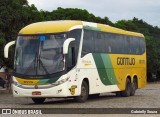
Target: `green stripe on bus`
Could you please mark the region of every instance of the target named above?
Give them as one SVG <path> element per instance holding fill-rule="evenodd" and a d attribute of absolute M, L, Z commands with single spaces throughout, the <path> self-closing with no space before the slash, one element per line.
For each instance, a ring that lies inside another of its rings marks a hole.
<path fill-rule="evenodd" d="M 48 82 L 49 83 L 55 83 L 60 77 L 59 75 L 58 77 L 50 78 Z"/>
<path fill-rule="evenodd" d="M 36 84 L 41 84 L 42 85 L 47 83 L 49 79 L 44 79 L 42 80 L 38 80 L 40 81 Z"/>
<path fill-rule="evenodd" d="M 94 61 L 95 61 L 99 76 L 101 80 L 104 85 L 111 85 L 112 84 L 109 79 L 106 71 L 105 68 L 102 58 L 100 54 L 93 54 Z"/>
<path fill-rule="evenodd" d="M 55 77 L 53 78 L 45 79 L 39 80 L 37 84 L 41 85 L 45 84 L 49 84 L 54 83 L 61 77 Z"/>
<path fill-rule="evenodd" d="M 118 84 L 118 82 L 115 76 L 115 75 L 111 62 L 110 58 L 108 54 L 92 54 L 94 59 L 94 61 L 95 61 L 99 76 L 101 80 L 104 85 L 113 85 Z"/>
<path fill-rule="evenodd" d="M 108 75 L 108 78 L 113 85 L 116 84 L 118 84 L 118 82 L 116 78 L 114 70 L 112 64 L 111 60 L 108 54 L 101 54 L 102 59 L 105 66 L 105 69 Z"/>

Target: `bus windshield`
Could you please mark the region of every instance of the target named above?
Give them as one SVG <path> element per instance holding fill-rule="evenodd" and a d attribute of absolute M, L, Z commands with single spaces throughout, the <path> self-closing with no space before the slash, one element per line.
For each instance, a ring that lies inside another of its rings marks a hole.
<path fill-rule="evenodd" d="M 65 69 L 63 53 L 62 54 L 63 44 L 66 38 L 66 34 L 64 34 L 60 33 L 62 34 L 47 35 L 33 36 L 35 35 L 29 36 L 18 36 L 16 45 L 15 62 L 14 61 L 15 69 L 15 73 L 27 75 L 47 75 L 62 71 Z"/>

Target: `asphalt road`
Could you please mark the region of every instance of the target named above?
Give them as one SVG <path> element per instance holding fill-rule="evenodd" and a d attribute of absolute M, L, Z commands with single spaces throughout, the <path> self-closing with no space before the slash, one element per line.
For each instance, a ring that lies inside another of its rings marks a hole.
<path fill-rule="evenodd" d="M 116 97 L 114 93 L 110 93 L 102 94 L 97 98 L 88 99 L 88 101 L 84 103 L 79 103 L 75 101 L 71 98 L 65 99 L 67 98 L 51 98 L 46 100 L 44 104 L 37 105 L 33 103 L 31 99 L 29 98 L 15 98 L 11 95 L 13 94 L 0 94 L 0 108 L 5 107 L 16 108 L 14 107 L 21 108 L 63 108 L 160 108 L 160 83 L 150 83 L 152 84 L 147 84 L 147 86 L 145 88 L 137 90 L 135 96 L 125 97 Z"/>
<path fill-rule="evenodd" d="M 0 108 L 160 108 L 160 83 L 151 83 L 146 85 L 146 87 L 142 89 L 138 89 L 136 92 L 135 96 L 127 97 L 116 97 L 114 93 L 110 93 L 102 94 L 97 98 L 88 99 L 88 101 L 84 103 L 79 103 L 75 101 L 71 98 L 65 99 L 67 98 L 55 98 L 47 99 L 44 104 L 40 104 L 38 105 L 33 103 L 31 99 L 27 98 L 15 98 L 11 95 L 13 94 L 0 94 Z"/>

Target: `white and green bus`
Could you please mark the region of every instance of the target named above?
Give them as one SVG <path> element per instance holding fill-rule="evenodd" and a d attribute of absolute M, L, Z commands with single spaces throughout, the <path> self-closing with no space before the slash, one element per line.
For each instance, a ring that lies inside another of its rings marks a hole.
<path fill-rule="evenodd" d="M 46 98 L 57 97 L 74 97 L 77 101 L 81 102 L 85 102 L 89 95 L 97 96 L 101 93 L 110 92 L 114 92 L 122 96 L 134 96 L 136 89 L 144 87 L 146 84 L 146 50 L 144 37 L 141 33 L 136 33 L 123 30 L 106 25 L 101 24 L 82 21 L 70 21 L 51 21 L 34 23 L 27 26 L 22 29 L 19 33 L 16 41 L 9 42 L 5 47 L 4 50 L 5 57 L 8 58 L 8 50 L 11 45 L 16 44 L 14 64 L 13 83 L 12 82 L 13 89 L 13 93 L 14 97 L 30 97 L 36 103 L 43 103 Z"/>

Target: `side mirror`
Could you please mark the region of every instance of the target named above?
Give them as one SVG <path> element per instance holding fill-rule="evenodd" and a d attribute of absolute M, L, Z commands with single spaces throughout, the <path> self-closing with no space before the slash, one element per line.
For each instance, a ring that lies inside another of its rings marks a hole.
<path fill-rule="evenodd" d="M 15 41 L 10 41 L 12 42 L 7 43 L 4 48 L 4 57 L 7 58 L 8 58 L 9 47 L 15 44 Z"/>
<path fill-rule="evenodd" d="M 75 41 L 75 38 L 69 38 L 66 40 L 65 41 L 63 45 L 63 54 L 68 54 L 68 48 L 69 44 L 73 41 Z"/>

